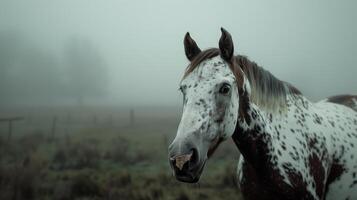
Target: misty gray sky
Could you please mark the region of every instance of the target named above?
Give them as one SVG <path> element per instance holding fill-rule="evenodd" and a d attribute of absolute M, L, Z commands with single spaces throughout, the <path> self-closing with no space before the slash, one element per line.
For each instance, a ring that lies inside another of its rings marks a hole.
<path fill-rule="evenodd" d="M 280 79 L 291 83 L 298 88 L 311 100 L 317 100 L 327 96 L 345 93 L 357 93 L 357 22 L 357 1 L 351 0 L 336 1 L 316 0 L 283 0 L 211 1 L 155 0 L 151 1 L 137 0 L 30 0 L 0 0 L 0 31 L 19 31 L 45 49 L 60 55 L 68 38 L 81 37 L 91 41 L 98 49 L 108 66 L 110 74 L 109 79 L 108 94 L 103 98 L 112 103 L 125 104 L 151 104 L 181 105 L 181 97 L 177 89 L 184 69 L 188 63 L 184 55 L 182 40 L 185 33 L 189 31 L 201 49 L 218 46 L 220 27 L 225 27 L 231 34 L 235 43 L 235 53 L 245 55 L 271 72 Z"/>

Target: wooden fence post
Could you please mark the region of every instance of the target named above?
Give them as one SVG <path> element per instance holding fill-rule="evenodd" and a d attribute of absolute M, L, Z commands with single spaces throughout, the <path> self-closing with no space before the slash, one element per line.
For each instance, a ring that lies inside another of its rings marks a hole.
<path fill-rule="evenodd" d="M 12 120 L 9 120 L 8 125 L 8 143 L 10 141 L 12 134 Z"/>
<path fill-rule="evenodd" d="M 130 125 L 133 126 L 135 122 L 135 116 L 134 109 L 130 109 Z"/>
<path fill-rule="evenodd" d="M 7 137 L 8 143 L 11 139 L 13 130 L 13 121 L 17 121 L 24 120 L 24 117 L 13 117 L 11 118 L 0 118 L 0 122 L 8 122 L 8 139 Z"/>
<path fill-rule="evenodd" d="M 67 114 L 66 125 L 65 130 L 65 134 L 68 134 L 69 132 L 69 127 L 71 123 L 71 115 L 69 111 Z"/>
<path fill-rule="evenodd" d="M 57 116 L 54 116 L 52 120 L 51 136 L 50 140 L 53 141 L 55 138 L 56 125 L 57 121 Z"/>

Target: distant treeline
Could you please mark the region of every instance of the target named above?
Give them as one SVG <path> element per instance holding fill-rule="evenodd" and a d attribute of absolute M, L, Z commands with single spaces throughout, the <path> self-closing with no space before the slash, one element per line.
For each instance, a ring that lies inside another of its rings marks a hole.
<path fill-rule="evenodd" d="M 32 41 L 25 35 L 15 31 L 0 31 L 0 104 L 25 103 L 29 101 L 43 103 L 51 103 L 60 99 L 70 99 L 74 102 L 81 104 L 87 98 L 104 94 L 107 87 L 108 73 L 106 64 L 97 47 L 89 40 L 76 37 L 69 38 L 60 48 L 57 52 L 61 53 L 55 53 Z"/>

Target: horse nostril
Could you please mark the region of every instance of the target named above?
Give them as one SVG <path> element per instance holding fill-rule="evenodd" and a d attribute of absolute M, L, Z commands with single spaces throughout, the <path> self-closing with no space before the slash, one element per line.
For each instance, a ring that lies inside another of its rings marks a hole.
<path fill-rule="evenodd" d="M 190 161 L 192 156 L 192 151 L 191 153 L 177 156 L 174 159 L 174 166 L 175 166 L 180 170 L 182 170 L 186 163 L 190 163 L 188 162 Z"/>
<path fill-rule="evenodd" d="M 196 166 L 198 162 L 198 153 L 196 149 L 192 149 L 191 148 L 190 153 L 173 157 L 170 157 L 170 163 L 175 170 L 182 171 L 189 169 L 190 170 L 196 167 Z"/>

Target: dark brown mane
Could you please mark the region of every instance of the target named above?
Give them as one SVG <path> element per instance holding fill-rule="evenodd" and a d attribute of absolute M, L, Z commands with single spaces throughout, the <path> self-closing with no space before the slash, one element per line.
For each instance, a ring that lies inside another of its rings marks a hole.
<path fill-rule="evenodd" d="M 336 95 L 338 96 L 333 96 L 328 98 L 327 101 L 328 102 L 344 105 L 353 109 L 356 111 L 357 111 L 357 95 Z"/>
<path fill-rule="evenodd" d="M 243 77 L 241 72 L 243 71 L 249 81 L 251 88 L 251 97 L 253 102 L 262 107 L 274 109 L 286 104 L 286 94 L 301 94 L 300 91 L 288 83 L 282 81 L 278 79 L 268 71 L 259 66 L 254 62 L 250 61 L 247 57 L 240 55 L 236 55 L 233 59 L 229 64 L 230 67 L 237 80 L 238 87 L 242 86 Z M 220 55 L 220 50 L 217 48 L 213 48 L 202 51 L 198 54 L 192 61 L 188 66 L 186 70 L 183 79 L 194 70 L 203 61 Z"/>

